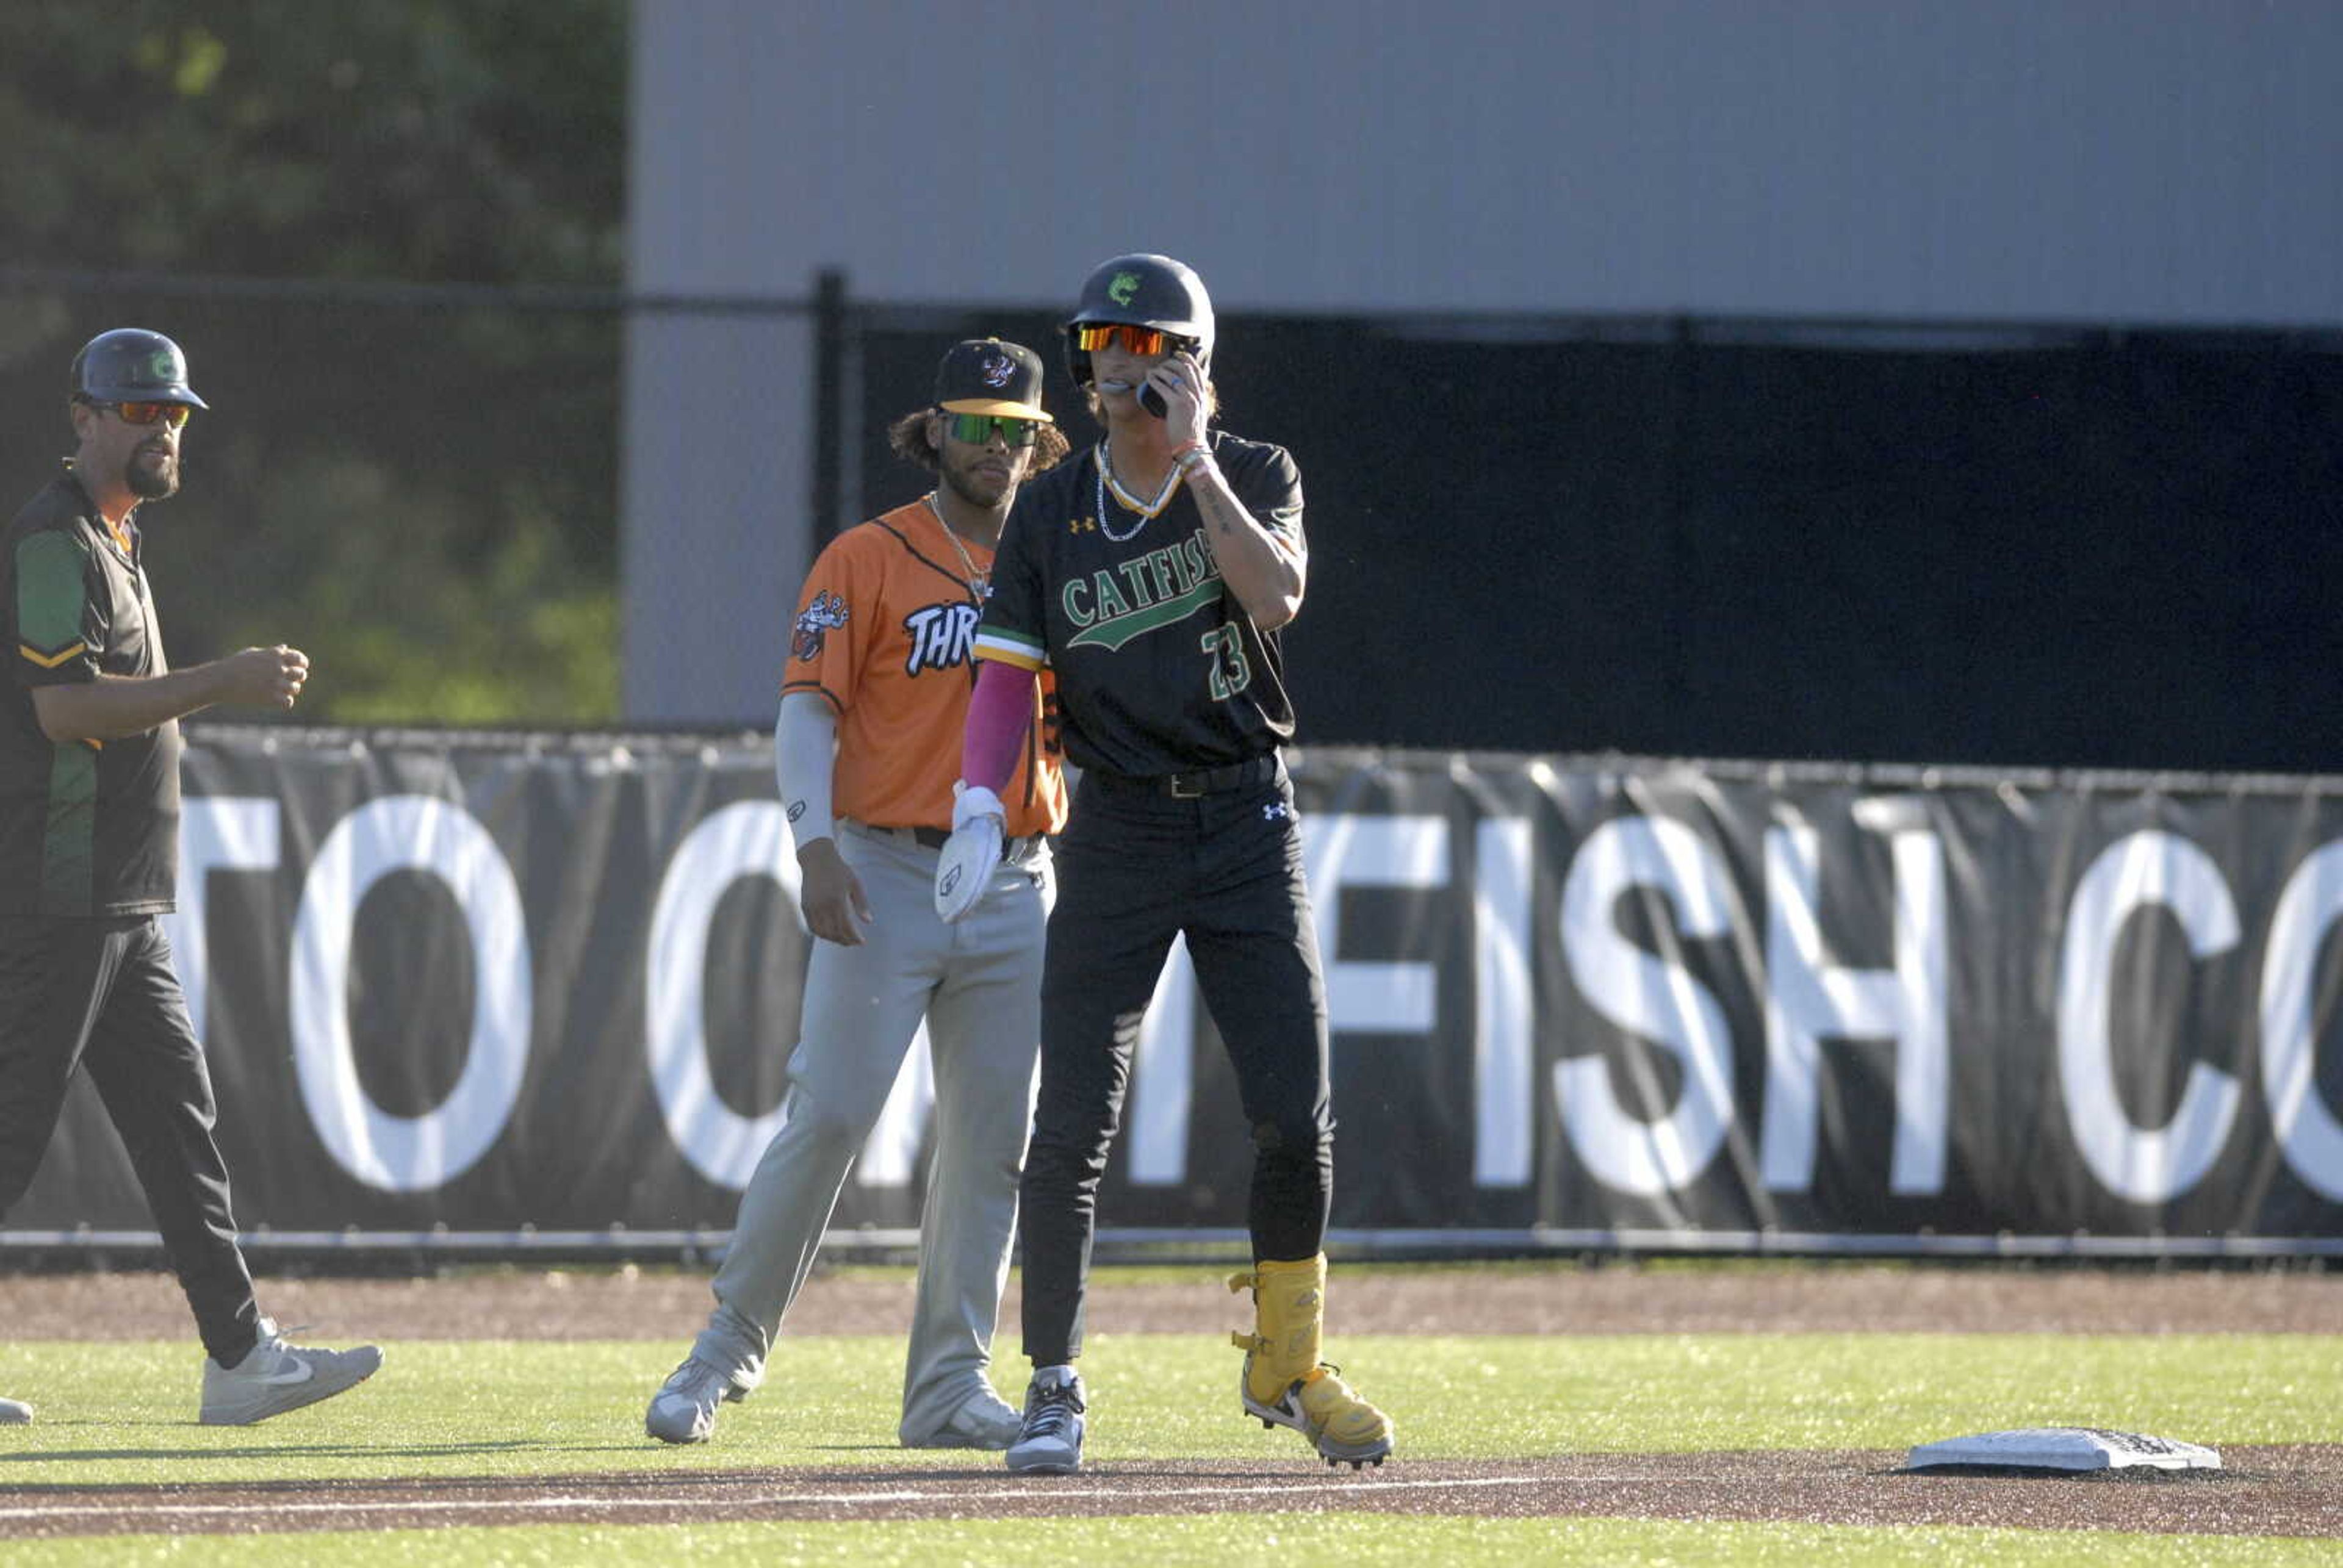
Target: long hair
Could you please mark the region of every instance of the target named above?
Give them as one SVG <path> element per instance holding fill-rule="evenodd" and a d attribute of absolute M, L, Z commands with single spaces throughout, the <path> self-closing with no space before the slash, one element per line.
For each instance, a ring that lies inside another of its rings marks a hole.
<path fill-rule="evenodd" d="M 1101 397 L 1094 383 L 1084 383 L 1081 388 L 1087 411 L 1094 422 L 1103 427 L 1108 423 L 1101 409 Z M 1218 417 L 1221 411 L 1221 404 L 1216 385 L 1208 377 L 1205 383 L 1204 407 L 1208 422 Z"/>
<path fill-rule="evenodd" d="M 938 411 L 931 407 L 913 411 L 899 417 L 887 427 L 890 447 L 896 455 L 932 474 L 941 471 L 940 454 L 928 436 L 928 417 Z M 1071 451 L 1071 441 L 1054 423 L 1039 424 L 1034 450 L 1025 476 L 1029 479 L 1056 464 Z"/>

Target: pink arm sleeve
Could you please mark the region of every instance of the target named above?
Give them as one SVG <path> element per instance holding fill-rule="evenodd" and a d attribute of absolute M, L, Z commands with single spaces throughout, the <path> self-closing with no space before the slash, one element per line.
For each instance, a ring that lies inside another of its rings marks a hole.
<path fill-rule="evenodd" d="M 1031 693 L 1036 672 L 990 659 L 980 662 L 965 724 L 961 775 L 966 783 L 1001 792 L 1010 782 L 1031 719 Z"/>

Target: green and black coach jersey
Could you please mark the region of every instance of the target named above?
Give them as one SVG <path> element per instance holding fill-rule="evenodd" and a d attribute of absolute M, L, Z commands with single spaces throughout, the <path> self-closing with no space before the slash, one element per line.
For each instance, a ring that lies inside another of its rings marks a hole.
<path fill-rule="evenodd" d="M 1096 448 L 1024 483 L 1001 533 L 976 655 L 1031 668 L 1054 668 L 1067 756 L 1080 766 L 1134 776 L 1157 776 L 1241 761 L 1276 748 L 1294 731 L 1277 632 L 1260 631 L 1222 581 L 1202 515 L 1184 483 L 1153 516 L 1127 507 L 1106 484 Z M 1216 465 L 1244 508 L 1299 558 L 1306 556 L 1300 475 L 1282 447 L 1214 432 L 1209 437 Z"/>
<path fill-rule="evenodd" d="M 12 521 L 0 553 L 0 627 L 11 678 L 0 686 L 0 915 L 59 917 L 127 916 L 168 911 L 174 905 L 179 808 L 179 730 L 176 721 L 140 735 L 105 741 L 51 742 L 39 728 L 33 689 L 111 676 L 154 677 L 168 668 L 134 532 L 126 550 L 70 472 L 45 487 Z"/>

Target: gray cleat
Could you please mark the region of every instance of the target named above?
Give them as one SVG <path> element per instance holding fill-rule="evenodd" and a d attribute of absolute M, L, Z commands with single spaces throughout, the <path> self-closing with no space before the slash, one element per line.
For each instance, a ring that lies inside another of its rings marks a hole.
<path fill-rule="evenodd" d="M 370 1345 L 343 1352 L 294 1346 L 287 1342 L 273 1320 L 264 1317 L 258 1321 L 259 1337 L 252 1351 L 232 1370 L 208 1359 L 205 1362 L 199 1422 L 209 1425 L 247 1425 L 333 1397 L 368 1379 L 382 1365 L 382 1351 Z"/>
<path fill-rule="evenodd" d="M 35 1409 L 28 1403 L 0 1396 L 0 1424 L 26 1424 L 32 1422 Z"/>
<path fill-rule="evenodd" d="M 712 1433 L 719 1403 L 744 1400 L 749 1388 L 719 1368 L 694 1356 L 689 1356 L 673 1372 L 651 1401 L 645 1418 L 646 1435 L 671 1443 L 705 1442 Z"/>
<path fill-rule="evenodd" d="M 1005 1455 L 1008 1470 L 1021 1473 L 1075 1473 L 1081 1469 L 1086 1405 L 1080 1376 L 1066 1369 L 1047 1377 L 1039 1372 L 1029 1386 L 1021 1431 Z"/>
<path fill-rule="evenodd" d="M 1008 1449 L 1019 1437 L 1022 1422 L 1018 1411 L 998 1396 L 989 1385 L 977 1389 L 952 1412 L 941 1429 L 918 1438 L 902 1437 L 902 1447 L 917 1449 L 970 1449 L 998 1452 Z"/>

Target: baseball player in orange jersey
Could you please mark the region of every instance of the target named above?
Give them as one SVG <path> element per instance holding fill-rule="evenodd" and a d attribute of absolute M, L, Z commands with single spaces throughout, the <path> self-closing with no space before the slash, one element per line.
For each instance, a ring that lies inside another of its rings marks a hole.
<path fill-rule="evenodd" d="M 671 1443 L 706 1441 L 720 1404 L 756 1389 L 782 1320 L 807 1276 L 850 1164 L 874 1126 L 923 1016 L 931 1043 L 937 1122 L 899 1433 L 904 1446 L 1005 1449 L 1020 1421 L 985 1377 L 1014 1226 L 1037 1063 L 1042 936 L 1052 887 L 1046 838 L 1064 824 L 1068 795 L 1038 693 L 1004 799 L 1008 851 L 990 875 L 981 918 L 947 927 L 933 906 L 938 851 L 950 834 L 974 639 L 999 530 L 1022 479 L 1064 456 L 1068 444 L 1040 404 L 1041 361 L 1024 347 L 988 338 L 956 344 L 941 361 L 935 402 L 890 427 L 895 451 L 939 477 L 930 495 L 847 531 L 821 552 L 800 594 L 776 729 L 777 778 L 797 845 L 805 923 L 815 936 L 783 1121 L 747 1186 L 707 1327 L 649 1404 L 647 1433 Z"/>

